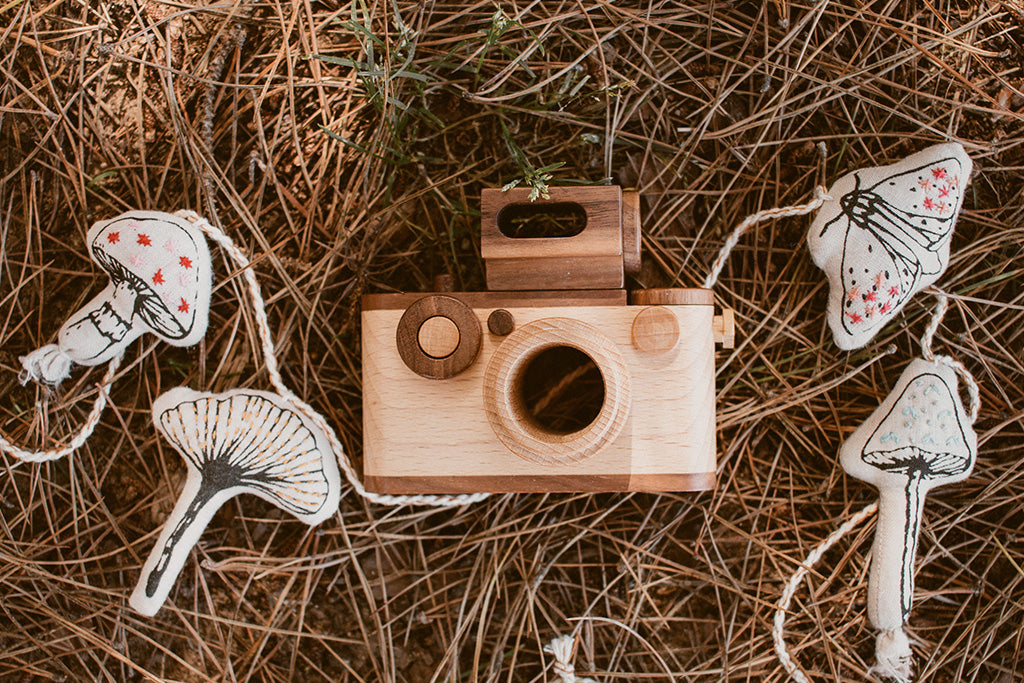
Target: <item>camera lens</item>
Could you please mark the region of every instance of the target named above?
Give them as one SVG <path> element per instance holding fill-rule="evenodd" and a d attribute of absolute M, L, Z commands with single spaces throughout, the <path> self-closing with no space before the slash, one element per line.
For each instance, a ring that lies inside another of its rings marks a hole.
<path fill-rule="evenodd" d="M 574 319 L 553 317 L 533 321 L 512 332 L 497 348 L 488 363 L 483 378 L 484 410 L 495 436 L 508 450 L 527 461 L 544 465 L 561 466 L 581 463 L 601 452 L 619 436 L 629 416 L 631 391 L 629 373 L 617 345 L 595 326 Z"/>
<path fill-rule="evenodd" d="M 524 364 L 514 385 L 524 417 L 540 428 L 558 434 L 572 434 L 589 426 L 599 416 L 605 397 L 604 380 L 598 367 L 592 358 L 577 348 L 562 345 L 546 348 Z"/>

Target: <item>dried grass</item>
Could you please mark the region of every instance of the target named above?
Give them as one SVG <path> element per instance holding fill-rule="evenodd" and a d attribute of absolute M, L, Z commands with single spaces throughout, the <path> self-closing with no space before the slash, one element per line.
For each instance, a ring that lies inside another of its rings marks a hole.
<path fill-rule="evenodd" d="M 973 478 L 930 497 L 919 552 L 918 588 L 911 624 L 920 680 L 1019 681 L 1022 659 L 1024 364 L 1024 188 L 1024 15 L 1019 2 L 857 3 L 649 3 L 551 2 L 514 5 L 387 2 L 166 4 L 150 0 L 87 3 L 17 0 L 0 4 L 0 340 L 0 429 L 25 444 L 52 445 L 79 423 L 101 372 L 78 373 L 53 395 L 16 385 L 17 356 L 51 340 L 61 322 L 102 283 L 83 252 L 90 222 L 133 207 L 212 213 L 254 255 L 290 384 L 334 423 L 354 460 L 361 458 L 358 300 L 363 291 L 426 290 L 435 274 L 452 273 L 459 289 L 483 288 L 477 226 L 478 190 L 516 180 L 611 180 L 641 189 L 645 219 L 643 286 L 694 286 L 702 280 L 727 229 L 754 209 L 799 202 L 850 168 L 890 161 L 947 136 L 963 142 L 978 165 L 942 284 L 955 297 L 936 346 L 963 359 L 982 385 L 981 455 Z M 267 385 L 254 352 L 254 325 L 222 257 L 210 331 L 199 348 L 184 351 L 149 342 L 132 347 L 98 432 L 74 458 L 37 467 L 5 460 L 0 495 L 0 680 L 363 681 L 543 681 L 552 676 L 542 647 L 558 633 L 579 631 L 578 671 L 600 680 L 784 680 L 768 632 L 782 583 L 812 547 L 875 493 L 842 473 L 835 456 L 842 439 L 869 415 L 916 351 L 931 302 L 923 295 L 861 353 L 837 352 L 824 325 L 825 284 L 802 246 L 805 218 L 758 226 L 737 248 L 718 283 L 717 298 L 737 311 L 741 344 L 718 357 L 720 484 L 712 495 L 506 495 L 456 511 L 379 508 L 347 494 L 337 517 L 313 532 L 258 500 L 237 499 L 216 516 L 157 619 L 139 619 L 125 599 L 183 480 L 183 464 L 155 434 L 147 411 L 154 396 L 178 383 L 209 390 Z M 863 680 L 873 655 L 873 633 L 863 613 L 871 525 L 840 542 L 798 593 L 787 630 L 793 656 L 817 680 Z"/>

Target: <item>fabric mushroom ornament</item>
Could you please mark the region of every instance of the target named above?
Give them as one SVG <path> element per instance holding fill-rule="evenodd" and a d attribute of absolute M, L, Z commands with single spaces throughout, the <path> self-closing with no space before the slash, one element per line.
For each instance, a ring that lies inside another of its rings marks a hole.
<path fill-rule="evenodd" d="M 186 460 L 188 472 L 185 486 L 148 559 L 129 602 L 136 611 L 150 617 L 162 606 L 190 551 L 218 509 L 231 498 L 242 493 L 253 493 L 310 525 L 320 524 L 337 510 L 340 496 L 340 477 L 336 460 L 325 435 L 316 425 L 281 396 L 267 392 L 237 389 L 217 395 L 179 387 L 159 396 L 153 403 L 153 417 L 157 429 Z"/>
<path fill-rule="evenodd" d="M 932 146 L 891 165 L 857 170 L 838 179 L 828 191 L 830 199 L 822 205 L 808 231 L 808 245 L 814 263 L 825 272 L 830 285 L 827 317 L 835 342 L 844 351 L 863 347 L 919 291 L 938 280 L 948 264 L 950 241 L 973 165 L 960 144 L 948 143 Z"/>
<path fill-rule="evenodd" d="M 873 485 L 879 489 L 879 515 L 873 547 L 868 589 L 868 618 L 880 632 L 876 646 L 878 672 L 898 680 L 909 680 L 911 655 L 909 643 L 903 629 L 910 613 L 914 583 L 914 562 L 925 494 L 934 487 L 967 479 L 974 465 L 977 451 L 977 436 L 959 398 L 956 372 L 948 364 L 916 358 L 904 371 L 894 388 L 881 405 L 843 444 L 840 451 L 841 464 L 848 474 Z"/>
<path fill-rule="evenodd" d="M 121 356 L 128 345 L 144 333 L 151 332 L 172 345 L 184 347 L 197 343 L 206 332 L 212 285 L 211 261 L 206 241 L 200 229 L 188 221 L 172 214 L 150 211 L 130 211 L 114 218 L 94 224 L 86 236 L 90 256 L 110 276 L 108 286 L 66 321 L 59 331 L 57 343 L 45 346 L 21 358 L 23 383 L 30 379 L 53 385 L 59 384 L 69 374 L 72 365 L 95 366 Z"/>

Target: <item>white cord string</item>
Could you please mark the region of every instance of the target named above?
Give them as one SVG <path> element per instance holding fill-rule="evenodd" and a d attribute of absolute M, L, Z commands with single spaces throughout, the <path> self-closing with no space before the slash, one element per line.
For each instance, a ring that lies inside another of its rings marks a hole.
<path fill-rule="evenodd" d="M 792 576 L 781 594 L 774 617 L 772 634 L 778 659 L 793 679 L 799 683 L 809 683 L 809 679 L 798 667 L 789 654 L 784 639 L 784 627 L 787 613 L 792 599 L 800 583 L 824 554 L 837 542 L 862 522 L 877 511 L 878 505 L 877 501 L 868 505 L 853 516 L 833 532 L 820 544 L 810 552 L 797 571 Z"/>
<path fill-rule="evenodd" d="M 318 426 L 326 436 L 342 470 L 353 489 L 361 496 L 375 503 L 394 506 L 407 505 L 419 505 L 441 507 L 461 506 L 482 500 L 490 495 L 486 493 L 465 494 L 448 496 L 418 495 L 397 496 L 378 494 L 366 490 L 352 466 L 336 433 L 319 413 L 293 393 L 283 382 L 260 287 L 248 258 L 225 233 L 192 210 L 181 210 L 174 214 L 193 223 L 226 252 L 239 268 L 247 287 L 256 323 L 265 364 L 270 382 L 279 394 L 295 405 L 297 409 Z"/>
<path fill-rule="evenodd" d="M 30 381 L 56 387 L 69 377 L 74 360 L 56 344 L 49 344 L 35 350 L 24 356 L 19 357 L 19 361 L 22 365 L 22 369 L 17 378 L 22 387 Z"/>
<path fill-rule="evenodd" d="M 97 391 L 97 396 L 85 421 L 67 444 L 56 449 L 31 451 L 23 449 L 7 439 L 4 435 L 0 434 L 0 448 L 6 453 L 22 461 L 37 463 L 55 460 L 70 454 L 82 446 L 94 431 L 105 408 L 109 392 L 115 375 L 123 358 L 118 354 L 110 362 Z"/>
<path fill-rule="evenodd" d="M 560 683 L 597 683 L 594 679 L 576 677 L 573 661 L 573 657 L 576 639 L 573 635 L 563 635 L 553 639 L 548 645 L 544 646 L 544 652 L 552 654 L 555 660 L 553 667 L 554 672 L 559 678 Z"/>
<path fill-rule="evenodd" d="M 746 217 L 733 231 L 725 241 L 703 285 L 704 289 L 710 289 L 715 285 L 729 255 L 744 233 L 752 226 L 768 220 L 808 214 L 818 209 L 827 201 L 832 199 L 827 193 L 823 186 L 816 186 L 814 192 L 815 198 L 806 204 L 763 210 Z"/>
<path fill-rule="evenodd" d="M 965 383 L 969 398 L 968 415 L 972 424 L 976 421 L 980 408 L 980 391 L 977 383 L 971 374 L 961 362 L 951 356 L 934 353 L 932 347 L 934 336 L 948 308 L 948 297 L 944 291 L 932 286 L 928 291 L 936 296 L 937 301 L 931 318 L 921 339 L 921 348 L 923 357 L 929 361 L 946 365 L 954 370 Z"/>

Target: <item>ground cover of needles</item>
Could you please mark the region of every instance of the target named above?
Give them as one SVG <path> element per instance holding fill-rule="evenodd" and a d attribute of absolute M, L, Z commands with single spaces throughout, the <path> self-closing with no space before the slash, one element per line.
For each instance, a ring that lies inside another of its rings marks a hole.
<path fill-rule="evenodd" d="M 220 225 L 253 255 L 288 383 L 335 426 L 354 462 L 361 462 L 359 296 L 366 292 L 427 291 L 436 275 L 452 274 L 459 290 L 483 289 L 477 198 L 482 187 L 609 181 L 638 188 L 642 196 L 644 267 L 632 286 L 699 286 L 730 227 L 756 209 L 799 203 L 848 170 L 896 160 L 941 139 L 962 141 L 976 166 L 941 284 L 953 297 L 934 347 L 963 361 L 981 384 L 980 454 L 973 478 L 928 497 L 911 629 L 920 680 L 1011 681 L 1023 670 L 1024 572 L 1024 357 L 1024 8 L 1018 0 L 949 2 L 492 2 L 217 2 L 15 0 L 0 5 L 0 429 L 23 444 L 52 447 L 81 423 L 103 371 L 78 371 L 53 394 L 17 384 L 18 356 L 52 340 L 60 324 L 104 284 L 84 252 L 90 223 L 131 208 L 196 210 Z M 218 251 L 210 331 L 201 345 L 185 351 L 146 339 L 131 347 L 96 435 L 73 457 L 38 467 L 0 460 L 0 681 L 549 681 L 555 674 L 543 646 L 560 633 L 577 633 L 576 672 L 599 681 L 782 681 L 770 638 L 771 616 L 784 582 L 813 547 L 876 494 L 843 474 L 836 459 L 840 443 L 873 411 L 917 350 L 933 299 L 921 294 L 865 349 L 838 351 L 825 325 L 826 284 L 804 248 L 807 217 L 763 223 L 741 241 L 718 281 L 716 301 L 737 311 L 738 347 L 717 353 L 719 484 L 714 494 L 505 495 L 458 510 L 390 509 L 365 503 L 346 488 L 339 514 L 314 531 L 255 498 L 238 498 L 216 514 L 158 617 L 143 619 L 127 608 L 127 597 L 183 482 L 184 463 L 154 432 L 148 408 L 155 396 L 182 383 L 198 390 L 269 389 L 238 278 Z M 872 521 L 832 549 L 798 591 L 786 632 L 792 655 L 814 680 L 865 680 L 875 640 L 864 613 Z"/>

